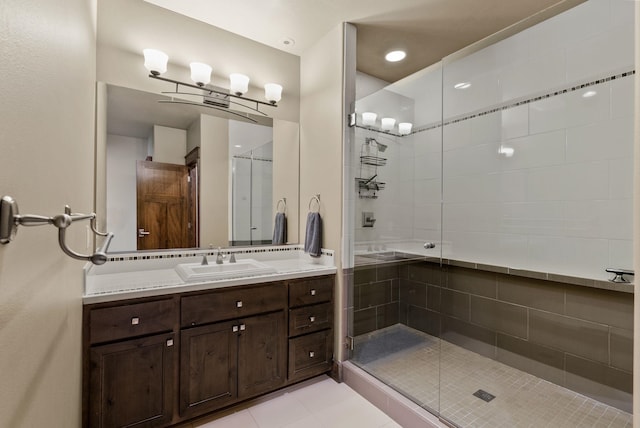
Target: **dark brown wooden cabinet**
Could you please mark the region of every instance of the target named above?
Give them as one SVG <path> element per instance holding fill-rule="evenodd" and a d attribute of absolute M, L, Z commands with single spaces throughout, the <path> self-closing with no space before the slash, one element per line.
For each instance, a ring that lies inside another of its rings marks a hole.
<path fill-rule="evenodd" d="M 301 380 L 330 371 L 332 367 L 333 357 L 333 291 L 334 280 L 332 276 L 291 281 L 289 283 L 289 309 L 288 378 L 290 382 Z"/>
<path fill-rule="evenodd" d="M 155 297 L 86 305 L 84 309 L 84 336 L 83 426 L 103 428 L 122 427 L 150 428 L 170 426 L 272 391 L 331 370 L 333 361 L 333 275 L 308 279 L 283 281 Z"/>

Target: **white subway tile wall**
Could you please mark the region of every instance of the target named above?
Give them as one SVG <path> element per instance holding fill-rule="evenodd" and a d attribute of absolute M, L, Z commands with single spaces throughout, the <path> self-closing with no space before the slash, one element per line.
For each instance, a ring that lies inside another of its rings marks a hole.
<path fill-rule="evenodd" d="M 634 85 L 634 2 L 621 0 L 589 0 L 575 8 L 463 58 L 433 66 L 358 101 L 357 110 L 390 114 L 389 109 L 402 109 L 403 118 L 412 113 L 415 133 L 406 137 L 396 137 L 357 127 L 352 168 L 359 172 L 359 147 L 370 136 L 389 146 L 381 155 L 388 159 L 386 166 L 377 168 L 378 180 L 386 183 L 386 188 L 378 192 L 378 199 L 356 199 L 355 243 L 408 239 L 443 241 L 445 258 L 601 279 L 607 278 L 606 267 L 632 268 L 632 202 Z M 378 220 L 373 228 L 362 228 L 358 217 L 362 211 L 372 211 Z M 472 84 L 465 89 L 453 88 L 458 83 Z"/>
<path fill-rule="evenodd" d="M 633 111 L 634 28 L 633 13 L 634 3 L 620 0 L 590 0 L 573 9 L 444 67 L 443 192 L 443 241 L 451 244 L 449 258 L 602 279 L 607 277 L 605 268 L 615 266 L 631 268 Z M 466 90 L 454 89 L 454 84 L 465 81 L 473 84 Z M 453 117 L 461 121 L 446 125 Z M 523 104 L 511 108 L 516 101 Z"/>

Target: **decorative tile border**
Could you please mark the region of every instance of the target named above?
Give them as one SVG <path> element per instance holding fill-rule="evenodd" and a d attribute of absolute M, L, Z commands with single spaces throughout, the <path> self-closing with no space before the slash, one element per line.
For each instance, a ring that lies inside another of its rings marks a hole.
<path fill-rule="evenodd" d="M 414 128 L 410 135 L 439 128 L 467 120 L 528 104 L 553 97 L 576 91 L 592 86 L 627 77 L 632 76 L 637 72 L 633 69 L 628 71 L 575 85 L 564 86 L 557 89 L 534 96 L 524 97 L 498 104 L 485 110 L 479 110 L 475 112 L 468 113 L 445 120 L 429 124 Z M 402 137 L 406 136 L 363 125 L 356 125 L 357 128 L 373 131 L 398 137 Z"/>
<path fill-rule="evenodd" d="M 420 127 L 415 129 L 411 134 L 435 129 L 460 122 L 471 119 L 513 108 L 576 91 L 596 85 L 627 77 L 632 76 L 637 72 L 633 69 L 628 71 L 579 84 L 566 86 L 537 95 L 533 96 L 519 98 L 501 103 L 487 109 L 469 113 L 448 119 L 443 122 L 438 122 Z"/>
<path fill-rule="evenodd" d="M 217 253 L 217 249 L 204 249 L 202 250 L 191 249 L 187 250 L 175 250 L 170 252 L 136 253 L 128 253 L 120 255 L 109 256 L 107 262 L 120 262 L 146 260 L 154 260 L 180 258 L 200 257 L 204 255 L 209 256 L 215 256 Z M 229 248 L 221 249 L 226 254 L 237 254 L 280 253 L 288 252 L 295 253 L 296 257 L 299 253 L 304 252 L 303 246 L 299 245 L 281 246 L 259 247 L 248 248 L 244 247 L 239 249 Z M 320 255 L 334 257 L 334 250 L 322 249 Z"/>

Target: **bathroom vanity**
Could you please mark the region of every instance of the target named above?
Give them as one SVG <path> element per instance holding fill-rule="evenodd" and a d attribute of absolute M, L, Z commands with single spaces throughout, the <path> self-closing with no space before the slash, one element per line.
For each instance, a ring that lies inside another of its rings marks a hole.
<path fill-rule="evenodd" d="M 333 295 L 335 267 L 322 265 L 307 265 L 299 259 L 295 261 L 274 260 L 263 263 L 281 267 L 273 274 L 153 288 L 147 287 L 111 293 L 86 293 L 83 324 L 84 384 L 83 411 L 84 425 L 92 427 L 114 427 L 131 426 L 158 427 L 169 426 L 278 389 L 296 382 L 331 371 L 333 362 Z M 87 289 L 91 290 L 93 277 L 87 277 Z M 114 271 L 113 278 L 121 278 L 123 273 Z M 282 263 L 290 265 L 287 272 L 283 272 Z M 298 273 L 290 267 L 298 265 Z"/>

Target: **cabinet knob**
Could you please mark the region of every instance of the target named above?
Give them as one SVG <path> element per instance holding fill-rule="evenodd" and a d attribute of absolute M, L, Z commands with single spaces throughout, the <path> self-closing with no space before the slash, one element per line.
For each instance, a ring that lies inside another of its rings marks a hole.
<path fill-rule="evenodd" d="M 309 352 L 309 356 L 310 358 L 314 358 L 315 357 L 315 353 L 316 352 L 313 351 Z"/>
<path fill-rule="evenodd" d="M 166 342 L 166 346 L 169 347 L 173 346 L 174 342 L 173 343 L 173 339 L 168 339 Z"/>
<path fill-rule="evenodd" d="M 315 322 L 315 316 L 311 316 L 310 315 L 309 320 L 311 323 Z"/>
<path fill-rule="evenodd" d="M 131 325 L 138 325 L 140 321 L 139 317 L 135 317 L 131 318 Z"/>
<path fill-rule="evenodd" d="M 236 307 L 239 308 L 243 307 L 243 302 L 241 301 L 236 301 Z"/>
<path fill-rule="evenodd" d="M 233 332 L 238 332 L 239 330 L 239 326 L 233 326 L 232 329 Z"/>
<path fill-rule="evenodd" d="M 241 324 L 240 327 L 240 331 L 244 331 L 246 330 L 246 326 L 245 324 Z"/>
<path fill-rule="evenodd" d="M 313 296 L 317 295 L 316 294 L 316 290 L 315 289 L 311 289 L 310 291 L 310 295 Z"/>

